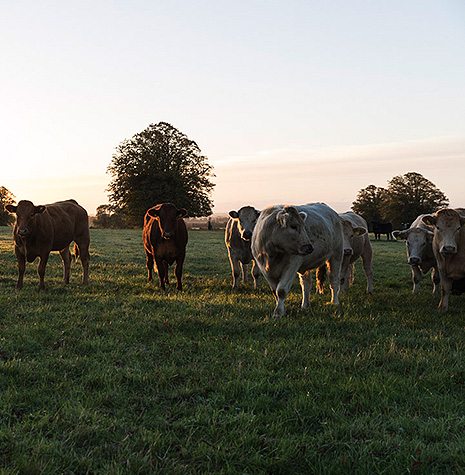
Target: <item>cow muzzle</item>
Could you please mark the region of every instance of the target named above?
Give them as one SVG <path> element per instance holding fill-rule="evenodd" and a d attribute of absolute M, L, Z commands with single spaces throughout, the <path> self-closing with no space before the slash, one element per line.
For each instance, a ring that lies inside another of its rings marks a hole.
<path fill-rule="evenodd" d="M 440 251 L 441 254 L 449 255 L 456 254 L 457 252 L 457 247 L 455 246 L 449 245 L 445 246 L 447 245 L 443 246 L 442 247 Z"/>
<path fill-rule="evenodd" d="M 408 263 L 410 265 L 420 265 L 422 263 L 422 259 L 419 257 L 413 256 L 409 258 Z"/>
<path fill-rule="evenodd" d="M 29 230 L 26 228 L 22 229 L 18 229 L 17 234 L 21 237 L 25 237 L 29 234 Z"/>
<path fill-rule="evenodd" d="M 302 246 L 299 251 L 299 255 L 300 255 L 304 256 L 309 254 L 313 252 L 314 250 L 313 246 L 311 244 L 307 244 L 307 245 Z"/>
<path fill-rule="evenodd" d="M 246 231 L 243 231 L 242 235 L 242 239 L 248 241 L 250 240 L 252 236 L 252 232 L 248 230 L 244 230 Z"/>
<path fill-rule="evenodd" d="M 162 235 L 163 238 L 166 239 L 171 239 L 173 237 L 173 233 L 171 232 L 164 232 Z"/>
<path fill-rule="evenodd" d="M 344 249 L 344 256 L 349 256 L 353 255 L 353 249 L 349 248 L 345 248 L 347 249 Z"/>

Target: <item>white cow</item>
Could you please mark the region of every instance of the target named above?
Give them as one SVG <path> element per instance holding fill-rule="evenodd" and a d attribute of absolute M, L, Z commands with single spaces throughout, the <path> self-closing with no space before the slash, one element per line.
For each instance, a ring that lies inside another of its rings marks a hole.
<path fill-rule="evenodd" d="M 419 293 L 419 285 L 423 275 L 432 269 L 431 278 L 433 285 L 433 293 L 438 293 L 440 280 L 436 259 L 433 252 L 433 246 L 434 228 L 424 223 L 422 218 L 427 215 L 421 214 L 415 220 L 407 230 L 397 230 L 392 232 L 392 236 L 398 240 L 405 240 L 406 244 L 408 263 L 411 267 L 413 286 L 413 294 Z"/>
<path fill-rule="evenodd" d="M 227 248 L 233 275 L 233 290 L 237 290 L 239 277 L 241 268 L 242 268 L 242 282 L 247 283 L 247 266 L 252 261 L 252 274 L 254 282 L 254 287 L 257 288 L 260 271 L 256 265 L 251 252 L 251 239 L 254 228 L 260 212 L 251 206 L 245 206 L 236 211 L 229 211 L 230 218 L 225 229 L 225 243 Z"/>
<path fill-rule="evenodd" d="M 367 293 L 373 293 L 373 279 L 372 248 L 368 233 L 368 226 L 364 218 L 357 214 L 352 212 L 347 212 L 339 214 L 342 223 L 343 229 L 344 242 L 343 246 L 344 256 L 341 271 L 341 286 L 340 293 L 347 291 L 354 278 L 354 264 L 357 259 L 361 257 L 363 266 L 367 280 Z"/>
<path fill-rule="evenodd" d="M 297 272 L 299 276 L 302 289 L 302 309 L 309 307 L 309 296 L 311 284 L 311 270 L 316 269 L 328 263 L 329 269 L 329 278 L 332 295 L 331 302 L 337 305 L 340 280 L 340 273 L 343 256 L 343 237 L 341 220 L 336 212 L 326 205 L 321 203 L 316 203 L 299 206 L 285 206 L 281 205 L 269 207 L 262 211 L 258 219 L 252 238 L 252 253 L 260 269 L 270 285 L 276 299 L 276 305 L 273 316 L 280 317 L 285 314 L 285 307 L 284 303 Z"/>

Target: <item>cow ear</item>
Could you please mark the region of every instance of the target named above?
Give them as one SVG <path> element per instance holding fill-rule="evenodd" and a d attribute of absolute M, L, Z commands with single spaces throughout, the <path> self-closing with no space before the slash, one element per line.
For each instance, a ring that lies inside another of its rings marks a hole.
<path fill-rule="evenodd" d="M 229 212 L 229 216 L 234 219 L 237 219 L 239 216 L 237 212 L 237 211 L 232 210 L 232 211 Z"/>
<path fill-rule="evenodd" d="M 365 228 L 361 226 L 354 228 L 354 234 L 357 236 L 361 236 L 365 234 L 367 232 Z"/>
<path fill-rule="evenodd" d="M 178 210 L 177 215 L 178 218 L 182 218 L 186 217 L 188 213 L 186 209 L 184 208 L 182 208 Z"/>
<path fill-rule="evenodd" d="M 45 210 L 45 206 L 41 205 L 34 207 L 34 212 L 37 214 L 42 214 Z"/>
<path fill-rule="evenodd" d="M 308 216 L 306 212 L 302 211 L 300 212 L 299 213 L 299 214 L 303 221 L 305 222 L 305 221 L 307 217 Z"/>
<path fill-rule="evenodd" d="M 394 238 L 394 239 L 399 240 L 405 240 L 407 237 L 407 231 L 404 231 L 396 230 L 391 233 Z"/>
<path fill-rule="evenodd" d="M 9 204 L 5 206 L 5 208 L 8 212 L 12 213 L 16 213 L 17 209 L 17 206 L 16 206 Z"/>
<path fill-rule="evenodd" d="M 431 215 L 426 215 L 421 218 L 422 222 L 423 222 L 429 226 L 435 226 L 436 222 L 436 217 Z"/>
<path fill-rule="evenodd" d="M 150 208 L 147 212 L 147 214 L 153 218 L 157 218 L 159 215 L 159 210 L 154 208 Z"/>

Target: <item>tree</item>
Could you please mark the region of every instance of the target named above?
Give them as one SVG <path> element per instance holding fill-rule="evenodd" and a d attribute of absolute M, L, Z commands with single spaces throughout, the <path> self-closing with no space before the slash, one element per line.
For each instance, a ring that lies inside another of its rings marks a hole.
<path fill-rule="evenodd" d="M 97 207 L 96 218 L 93 225 L 98 228 L 105 228 L 122 229 L 127 227 L 125 221 L 124 217 L 118 212 L 113 210 L 112 206 L 104 204 Z"/>
<path fill-rule="evenodd" d="M 143 131 L 124 141 L 118 146 L 107 171 L 113 177 L 108 189 L 110 202 L 115 210 L 122 212 L 127 218 L 130 224 L 141 225 L 143 217 L 148 208 L 162 202 L 172 202 L 179 208 L 186 208 L 191 216 L 207 216 L 211 214 L 213 204 L 210 198 L 210 193 L 215 185 L 209 180 L 213 175 L 212 168 L 196 143 L 168 123 L 162 121 L 156 125 L 152 124 Z"/>
<path fill-rule="evenodd" d="M 383 220 L 383 217 L 381 213 L 381 209 L 384 198 L 385 197 L 386 189 L 372 185 L 369 186 L 359 191 L 356 199 L 353 203 L 351 209 L 356 213 L 362 216 L 370 226 L 374 222 Z"/>
<path fill-rule="evenodd" d="M 412 223 L 418 215 L 433 213 L 440 209 L 448 206 L 449 201 L 445 194 L 440 190 L 430 181 L 417 172 L 410 172 L 403 175 L 395 176 L 390 180 L 381 208 L 382 214 L 386 220 L 391 221 L 396 228 L 403 223 Z"/>
<path fill-rule="evenodd" d="M 0 225 L 4 226 L 13 224 L 14 218 L 5 208 L 6 205 L 15 203 L 15 197 L 12 192 L 11 192 L 6 188 L 4 186 L 0 186 Z"/>

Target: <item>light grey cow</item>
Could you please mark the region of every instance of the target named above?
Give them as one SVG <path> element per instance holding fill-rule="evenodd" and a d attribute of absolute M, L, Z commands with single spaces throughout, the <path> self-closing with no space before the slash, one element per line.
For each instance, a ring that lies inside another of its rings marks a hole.
<path fill-rule="evenodd" d="M 276 305 L 273 316 L 280 317 L 285 314 L 285 307 L 284 303 L 297 273 L 299 275 L 302 291 L 302 309 L 306 309 L 309 305 L 309 296 L 311 284 L 311 271 L 327 264 L 329 268 L 329 280 L 332 293 L 331 302 L 337 305 L 340 280 L 340 273 L 343 256 L 343 237 L 341 220 L 336 212 L 322 202 L 300 206 L 285 206 L 281 205 L 269 207 L 262 211 L 258 219 L 252 238 L 252 253 L 260 269 L 270 285 L 276 300 Z"/>
<path fill-rule="evenodd" d="M 251 271 L 254 282 L 254 287 L 257 288 L 260 271 L 256 264 L 251 251 L 251 238 L 260 212 L 253 207 L 249 206 L 245 206 L 236 211 L 229 211 L 230 218 L 226 226 L 225 235 L 225 243 L 227 248 L 232 271 L 233 280 L 232 289 L 237 291 L 239 276 L 242 269 L 242 279 L 243 283 L 247 283 L 247 270 L 248 264 L 252 262 L 252 269 Z"/>
<path fill-rule="evenodd" d="M 440 277 L 438 272 L 436 259 L 433 250 L 434 227 L 427 225 L 423 220 L 424 214 L 420 214 L 407 230 L 396 230 L 392 232 L 392 236 L 398 240 L 405 240 L 407 253 L 408 263 L 411 267 L 413 286 L 413 294 L 419 293 L 419 286 L 423 276 L 432 269 L 431 275 L 431 279 L 433 283 L 433 293 L 437 293 L 439 290 Z"/>

